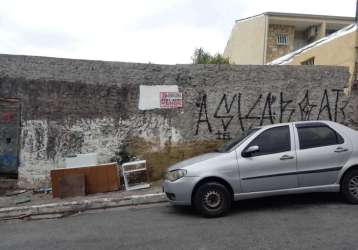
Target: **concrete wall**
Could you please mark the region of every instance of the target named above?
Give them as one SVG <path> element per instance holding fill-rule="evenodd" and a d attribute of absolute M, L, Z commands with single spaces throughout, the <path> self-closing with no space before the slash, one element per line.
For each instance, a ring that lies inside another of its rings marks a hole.
<path fill-rule="evenodd" d="M 266 19 L 266 15 L 261 15 L 252 18 L 236 22 L 234 26 L 229 39 L 226 47 L 224 51 L 224 56 L 229 58 L 231 63 L 242 65 L 244 64 L 255 65 L 260 65 L 264 64 L 265 47 Z"/>
<path fill-rule="evenodd" d="M 120 153 L 122 145 L 136 137 L 138 146 L 148 145 L 146 149 L 155 152 L 169 144 L 174 145 L 185 142 L 196 143 L 199 147 L 203 140 L 223 140 L 232 138 L 252 126 L 297 120 L 320 119 L 329 119 L 345 123 L 353 127 L 358 127 L 356 100 L 345 97 L 342 91 L 349 78 L 348 69 L 340 67 L 265 66 L 201 65 L 162 65 L 76 60 L 36 57 L 0 55 L 0 98 L 19 98 L 21 105 L 20 164 L 19 169 L 20 184 L 24 186 L 39 186 L 47 184 L 49 169 L 64 167 L 64 156 L 71 154 L 97 152 L 100 162 L 107 162 Z M 140 85 L 176 85 L 183 94 L 183 108 L 173 109 L 140 110 L 138 106 L 140 95 Z"/>

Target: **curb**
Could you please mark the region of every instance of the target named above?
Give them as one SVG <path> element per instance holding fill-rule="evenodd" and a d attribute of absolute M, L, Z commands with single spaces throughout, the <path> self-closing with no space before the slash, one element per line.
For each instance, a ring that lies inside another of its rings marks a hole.
<path fill-rule="evenodd" d="M 95 199 L 66 202 L 53 203 L 38 205 L 16 207 L 0 208 L 0 221 L 10 220 L 17 219 L 39 219 L 60 218 L 69 215 L 88 210 L 102 209 L 119 207 L 140 205 L 167 202 L 167 199 L 164 193 L 156 193 L 158 194 L 135 195 L 119 198 L 101 198 Z"/>

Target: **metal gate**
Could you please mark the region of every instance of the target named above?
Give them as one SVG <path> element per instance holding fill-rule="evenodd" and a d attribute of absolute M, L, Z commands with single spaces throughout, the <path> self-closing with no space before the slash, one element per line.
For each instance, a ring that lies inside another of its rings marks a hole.
<path fill-rule="evenodd" d="M 15 174 L 18 172 L 19 158 L 19 144 L 20 120 L 20 102 L 16 99 L 8 99 L 0 98 L 0 174 Z"/>

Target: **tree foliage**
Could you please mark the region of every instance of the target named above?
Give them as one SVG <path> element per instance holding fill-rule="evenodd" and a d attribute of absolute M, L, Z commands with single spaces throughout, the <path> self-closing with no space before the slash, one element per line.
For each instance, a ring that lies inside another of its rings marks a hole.
<path fill-rule="evenodd" d="M 206 52 L 203 48 L 198 48 L 197 50 L 196 48 L 192 57 L 192 63 L 195 64 L 230 64 L 229 59 L 229 58 L 224 57 L 222 54 L 218 53 L 214 54 L 216 55 L 212 55 L 208 52 Z"/>

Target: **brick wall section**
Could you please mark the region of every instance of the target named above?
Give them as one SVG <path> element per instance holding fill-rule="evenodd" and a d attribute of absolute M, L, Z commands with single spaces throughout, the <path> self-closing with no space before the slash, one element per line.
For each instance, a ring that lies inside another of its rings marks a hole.
<path fill-rule="evenodd" d="M 267 46 L 266 61 L 269 62 L 273 61 L 273 60 L 285 55 L 289 53 L 294 50 L 294 44 L 295 28 L 294 26 L 282 25 L 271 24 L 269 27 L 267 41 Z M 288 45 L 277 45 L 277 38 L 278 34 L 287 34 L 289 43 Z"/>
<path fill-rule="evenodd" d="M 20 182 L 21 186 L 39 186 L 47 184 L 49 169 L 64 167 L 64 158 L 67 154 L 98 152 L 100 162 L 109 162 L 120 151 L 123 144 L 131 138 L 138 138 L 146 142 L 151 142 L 151 150 L 160 150 L 165 143 L 193 142 L 205 139 L 228 139 L 233 137 L 252 126 L 297 120 L 320 119 L 332 119 L 357 128 L 356 97 L 347 98 L 342 91 L 349 78 L 348 69 L 341 67 L 311 66 L 245 66 L 223 65 L 161 65 L 77 60 L 21 56 L 0 55 L 0 98 L 16 97 L 20 100 L 22 109 L 21 117 L 20 164 L 19 168 Z M 141 111 L 138 107 L 140 85 L 177 85 L 183 94 L 184 104 L 182 109 L 151 110 Z"/>

